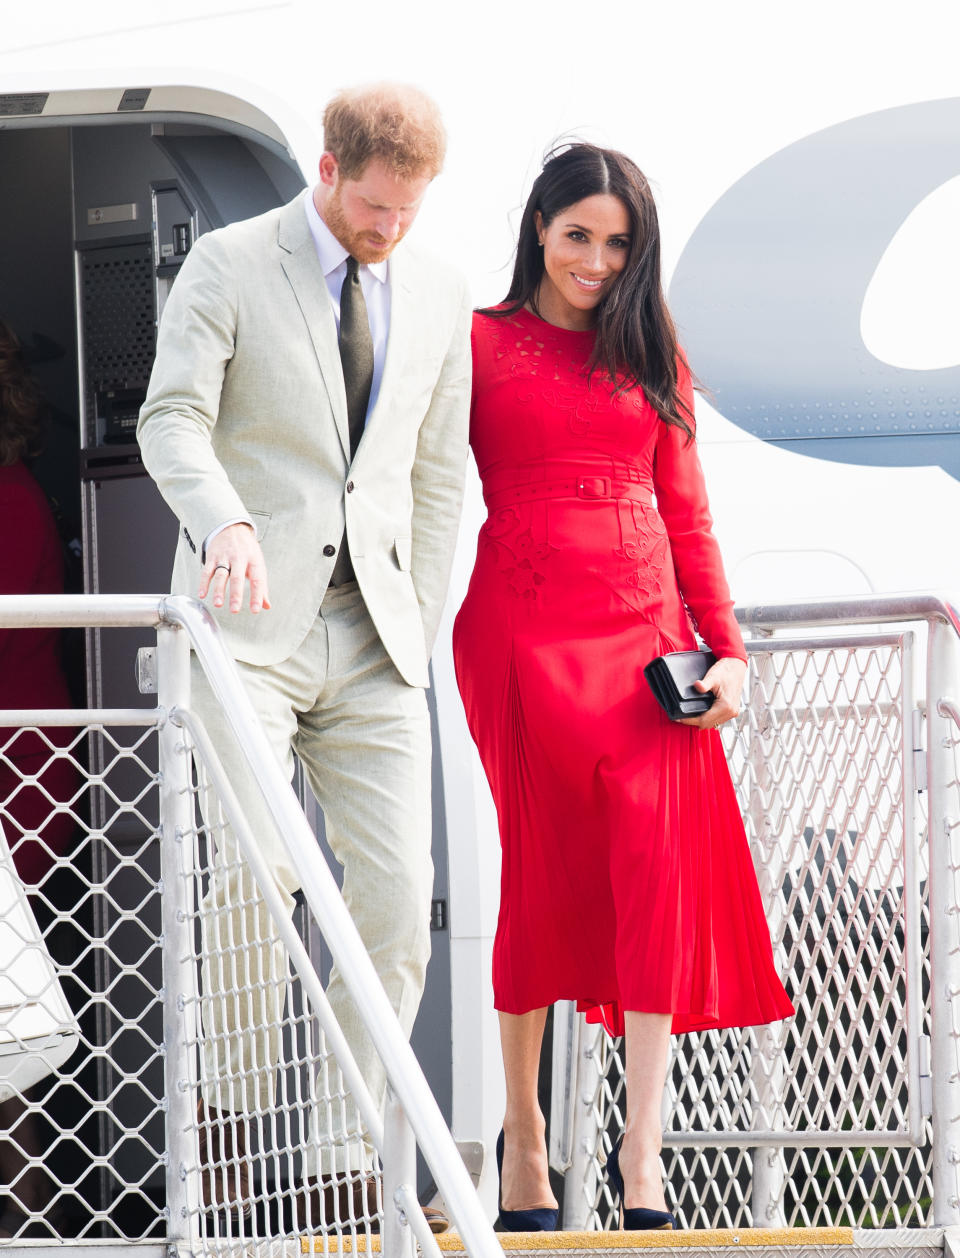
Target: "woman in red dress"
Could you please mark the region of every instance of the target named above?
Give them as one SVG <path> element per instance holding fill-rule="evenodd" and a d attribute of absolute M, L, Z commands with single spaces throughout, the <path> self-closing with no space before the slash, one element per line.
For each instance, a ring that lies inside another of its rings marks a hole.
<path fill-rule="evenodd" d="M 43 402 L 28 372 L 18 339 L 6 323 L 0 320 L 0 537 L 0 594 L 46 594 L 63 592 L 63 565 L 60 540 L 49 502 L 23 460 L 39 450 Z M 57 808 L 57 800 L 68 806 L 78 793 L 78 772 L 71 758 L 57 755 L 52 748 L 69 745 L 75 732 L 60 727 L 37 731 L 0 728 L 0 828 L 10 846 L 16 873 L 30 892 L 42 888 L 44 900 L 50 893 L 44 879 L 76 835 L 77 824 L 70 807 Z M 52 1191 L 42 1165 L 42 1140 L 34 1112 L 19 1095 L 0 1101 L 0 1179 L 7 1197 L 0 1200 L 0 1239 L 22 1235 L 31 1213 L 43 1211 Z M 60 659 L 58 630 L 44 628 L 0 629 L 0 707 L 7 709 L 69 708 L 70 696 Z"/>
<path fill-rule="evenodd" d="M 501 1226 L 512 1231 L 557 1227 L 536 1081 L 546 1009 L 557 999 L 570 999 L 626 1041 L 627 1126 L 607 1165 L 629 1227 L 671 1227 L 660 1172 L 660 1112 L 671 1032 L 765 1023 L 793 1013 L 777 975 L 757 881 L 716 726 L 736 715 L 747 661 L 714 536 L 694 436 L 693 386 L 661 291 L 658 223 L 650 188 L 636 165 L 619 153 L 580 143 L 550 155 L 523 212 L 513 281 L 502 305 L 474 315 L 474 387 L 471 438 L 489 513 L 479 535 L 476 567 L 453 634 L 459 688 L 497 807 L 502 845 L 501 905 L 492 966 L 506 1077 L 506 1113 L 497 1151 L 501 1169 Z M 657 707 L 642 670 L 658 654 L 696 647 L 695 629 L 718 658 L 702 683 L 717 697 L 706 715 L 672 724 Z"/>
<path fill-rule="evenodd" d="M 39 451 L 44 403 L 26 367 L 19 341 L 7 324 L 0 320 L 0 534 L 5 539 L 0 551 L 0 594 L 42 594 L 63 592 L 62 546 L 49 502 L 23 460 Z M 51 728 L 42 734 L 0 729 L 0 818 L 20 878 L 32 887 L 40 882 L 76 834 L 76 821 L 69 811 L 57 811 L 54 801 L 70 801 L 77 788 L 77 769 L 70 759 L 57 757 L 49 745 L 68 745 L 74 736 L 72 730 Z M 54 628 L 0 629 L 0 706 L 7 708 L 69 708 L 70 696 L 60 657 L 60 633 Z"/>

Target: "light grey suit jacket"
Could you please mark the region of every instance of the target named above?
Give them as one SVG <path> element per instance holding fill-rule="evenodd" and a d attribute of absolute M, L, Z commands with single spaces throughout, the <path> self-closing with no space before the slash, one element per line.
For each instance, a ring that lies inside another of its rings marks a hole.
<path fill-rule="evenodd" d="M 391 319 L 381 388 L 354 460 L 350 461 L 346 403 L 333 309 L 302 204 L 306 192 L 285 207 L 204 235 L 193 246 L 172 289 L 161 320 L 155 365 L 137 429 L 143 460 L 181 524 L 173 580 L 174 592 L 195 593 L 200 578 L 202 541 L 212 529 L 230 519 L 247 515 L 255 522 L 265 558 L 272 608 L 257 615 L 213 609 L 235 657 L 262 666 L 287 658 L 306 637 L 316 617 L 335 563 L 323 546 L 339 546 L 344 527 L 361 592 L 386 649 L 409 685 L 427 685 L 427 665 L 445 597 L 461 504 L 467 447 L 470 382 L 469 301 L 464 279 L 404 241 L 390 257 Z"/>

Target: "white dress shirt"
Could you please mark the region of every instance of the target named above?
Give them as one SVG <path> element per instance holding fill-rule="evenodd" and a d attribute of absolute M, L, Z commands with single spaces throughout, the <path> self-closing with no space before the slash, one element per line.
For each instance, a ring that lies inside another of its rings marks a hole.
<path fill-rule="evenodd" d="M 359 275 L 367 311 L 373 345 L 374 365 L 367 411 L 369 417 L 377 401 L 383 372 L 389 328 L 391 296 L 388 259 L 378 263 L 360 264 Z M 345 277 L 348 252 L 328 228 L 316 208 L 312 193 L 308 193 L 303 200 L 308 224 L 328 289 L 338 330 L 340 321 L 340 294 Z M 223 523 L 211 531 L 204 540 L 201 552 L 201 562 L 205 562 L 207 546 L 224 529 L 235 523 L 245 523 L 255 527 L 250 519 L 241 517 Z"/>

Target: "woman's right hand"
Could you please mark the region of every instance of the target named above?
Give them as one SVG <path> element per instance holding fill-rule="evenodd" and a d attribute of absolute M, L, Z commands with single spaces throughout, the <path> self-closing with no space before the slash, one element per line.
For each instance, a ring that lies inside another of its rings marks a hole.
<path fill-rule="evenodd" d="M 740 701 L 747 667 L 744 661 L 736 657 L 725 657 L 716 661 L 701 680 L 693 683 L 702 694 L 712 690 L 715 696 L 714 704 L 705 712 L 695 717 L 681 718 L 679 722 L 702 729 L 712 729 L 739 715 Z"/>

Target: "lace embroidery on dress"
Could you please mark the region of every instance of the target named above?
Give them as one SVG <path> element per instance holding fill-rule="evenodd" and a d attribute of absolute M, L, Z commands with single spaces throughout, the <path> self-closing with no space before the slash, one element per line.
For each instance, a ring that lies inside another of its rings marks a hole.
<path fill-rule="evenodd" d="M 636 591 L 644 603 L 662 591 L 664 571 L 669 555 L 669 546 L 665 526 L 656 510 L 633 502 L 628 503 L 621 501 L 618 510 L 621 539 L 621 544 L 613 552 L 628 568 L 621 578 L 625 585 Z"/>
<path fill-rule="evenodd" d="M 546 577 L 542 569 L 547 559 L 559 549 L 544 541 L 538 543 L 529 525 L 515 508 L 507 507 L 494 512 L 484 526 L 484 544 L 495 556 L 498 570 L 507 581 L 509 587 L 516 596 L 528 599 L 537 599 L 537 588 L 545 583 Z"/>
<path fill-rule="evenodd" d="M 517 395 L 517 402 L 530 403 L 538 398 L 565 417 L 568 428 L 573 434 L 582 435 L 590 430 L 594 416 L 608 401 L 604 392 L 589 386 L 585 389 L 583 366 L 572 359 L 567 347 L 559 337 L 546 330 L 538 337 L 511 318 L 493 320 L 492 339 L 495 360 L 510 359 L 510 373 L 513 377 L 553 383 L 554 387 Z"/>

